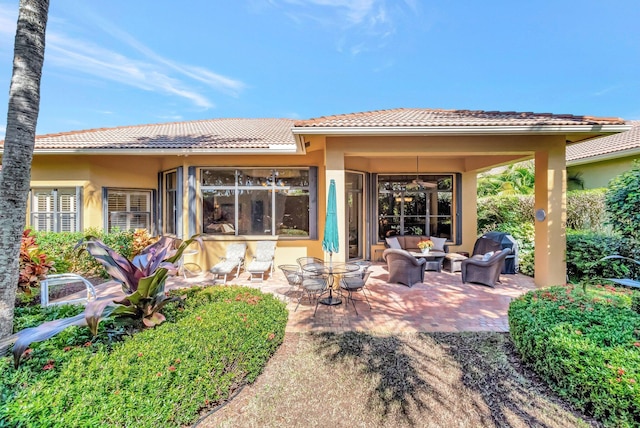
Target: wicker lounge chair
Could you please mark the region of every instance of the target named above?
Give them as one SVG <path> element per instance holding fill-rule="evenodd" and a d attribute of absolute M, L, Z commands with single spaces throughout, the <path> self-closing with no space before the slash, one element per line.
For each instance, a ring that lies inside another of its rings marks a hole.
<path fill-rule="evenodd" d="M 476 255 L 461 262 L 461 274 L 463 283 L 471 282 L 486 285 L 493 287 L 499 282 L 500 275 L 506 258 L 512 252 L 508 247 L 502 250 L 494 252 L 491 256 L 486 259 L 481 255 Z"/>
<path fill-rule="evenodd" d="M 389 278 L 388 282 L 397 283 L 401 283 L 411 287 L 416 283 L 419 283 L 424 281 L 426 259 L 422 258 L 416 258 L 407 251 L 400 249 L 386 249 L 383 254 L 383 259 L 386 261 L 389 274 Z"/>

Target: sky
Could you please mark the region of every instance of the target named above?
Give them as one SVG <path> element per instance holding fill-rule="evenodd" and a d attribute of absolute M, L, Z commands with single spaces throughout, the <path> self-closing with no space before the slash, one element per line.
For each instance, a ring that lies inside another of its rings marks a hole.
<path fill-rule="evenodd" d="M 459 0 L 455 1 L 409 0 L 120 0 L 98 1 L 51 0 L 41 90 L 41 104 L 37 130 L 38 135 L 86 129 L 229 117 L 303 119 L 338 114 L 406 107 L 552 113 L 640 119 L 640 5 L 637 0 L 539 0 L 535 2 Z M 4 137 L 19 0 L 0 0 L 0 89 L 0 139 Z"/>

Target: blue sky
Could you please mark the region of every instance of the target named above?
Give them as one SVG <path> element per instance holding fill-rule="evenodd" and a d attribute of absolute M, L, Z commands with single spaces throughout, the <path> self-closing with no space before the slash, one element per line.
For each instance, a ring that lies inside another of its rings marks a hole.
<path fill-rule="evenodd" d="M 544 0 L 533 2 L 458 0 L 454 1 L 400 0 L 262 0 L 211 1 L 125 0 L 92 1 L 52 0 L 50 8 L 38 134 L 84 129 L 224 117 L 279 117 L 300 118 L 402 107 L 545 112 L 640 119 L 640 8 L 636 0 Z M 0 89 L 0 139 L 4 136 L 18 1 L 0 0 Z"/>

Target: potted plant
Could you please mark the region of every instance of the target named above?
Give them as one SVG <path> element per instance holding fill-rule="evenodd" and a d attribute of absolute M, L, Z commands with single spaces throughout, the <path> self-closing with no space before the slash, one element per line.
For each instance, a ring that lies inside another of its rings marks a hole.
<path fill-rule="evenodd" d="M 425 240 L 423 240 L 417 243 L 418 247 L 424 254 L 428 254 L 430 249 L 434 246 L 434 242 L 429 239 Z"/>

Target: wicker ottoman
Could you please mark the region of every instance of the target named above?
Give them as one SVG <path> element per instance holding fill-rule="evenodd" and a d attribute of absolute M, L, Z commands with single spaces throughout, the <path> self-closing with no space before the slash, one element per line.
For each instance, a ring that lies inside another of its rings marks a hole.
<path fill-rule="evenodd" d="M 445 257 L 443 263 L 443 268 L 448 271 L 452 273 L 461 271 L 461 261 L 467 259 L 467 257 L 456 253 L 448 253 Z"/>

